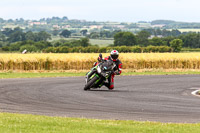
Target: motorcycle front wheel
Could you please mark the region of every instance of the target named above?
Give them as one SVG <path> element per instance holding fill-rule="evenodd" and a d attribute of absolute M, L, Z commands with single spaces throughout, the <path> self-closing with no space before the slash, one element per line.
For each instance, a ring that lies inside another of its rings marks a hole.
<path fill-rule="evenodd" d="M 85 85 L 84 90 L 90 90 L 90 89 L 95 83 L 98 79 L 99 78 L 95 76 L 94 78 L 93 78 Z"/>

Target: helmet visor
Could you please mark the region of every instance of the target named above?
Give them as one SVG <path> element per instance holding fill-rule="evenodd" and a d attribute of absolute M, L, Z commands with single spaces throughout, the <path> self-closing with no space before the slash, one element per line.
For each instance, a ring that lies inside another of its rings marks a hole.
<path fill-rule="evenodd" d="M 116 60 L 117 59 L 119 55 L 111 55 L 112 59 Z"/>

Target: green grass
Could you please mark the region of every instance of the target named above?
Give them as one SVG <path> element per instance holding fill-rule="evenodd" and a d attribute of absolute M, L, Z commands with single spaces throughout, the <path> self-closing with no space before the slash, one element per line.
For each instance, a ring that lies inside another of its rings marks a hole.
<path fill-rule="evenodd" d="M 28 73 L 30 72 L 25 73 L 15 72 L 17 73 L 13 72 L 2 72 L 4 73 L 0 73 L 0 79 L 7 78 L 30 78 L 45 77 L 68 77 L 79 76 L 83 76 L 87 73 L 85 72 L 76 73 L 74 72 L 69 72 L 63 73 L 65 72 L 58 72 L 56 73 L 52 72 L 54 73 L 49 72 L 39 73 Z"/>
<path fill-rule="evenodd" d="M 4 113 L 0 113 L 0 132 L 3 133 L 199 133 L 200 131 L 200 124 L 177 124 L 169 123 L 147 122 L 127 121 L 117 120 L 104 120 L 90 119 L 72 118 L 52 117 L 46 116 L 18 114 Z"/>
<path fill-rule="evenodd" d="M 0 72 L 0 79 L 9 78 L 30 78 L 47 77 L 66 77 L 81 76 L 85 76 L 86 72 L 86 71 L 84 72 L 44 72 L 38 73 L 40 72 L 36 73 L 26 72 L 27 73 L 19 72 Z M 177 71 L 171 72 L 155 71 L 148 71 L 144 72 L 124 72 L 120 75 L 177 75 L 194 74 L 200 74 L 200 71 L 192 71 L 176 72 Z"/>
<path fill-rule="evenodd" d="M 200 71 L 185 71 L 181 72 L 179 71 L 175 72 L 177 71 L 169 72 L 164 72 L 160 71 L 156 72 L 152 71 L 148 71 L 144 72 L 129 72 L 121 74 L 123 75 L 182 75 L 193 74 L 191 75 L 196 74 L 200 74 Z"/>

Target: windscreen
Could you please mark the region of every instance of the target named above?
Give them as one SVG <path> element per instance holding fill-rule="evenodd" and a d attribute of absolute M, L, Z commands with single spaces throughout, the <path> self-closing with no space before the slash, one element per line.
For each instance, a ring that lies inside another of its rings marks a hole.
<path fill-rule="evenodd" d="M 103 70 L 107 71 L 111 71 L 112 70 L 113 62 L 114 61 L 109 61 L 109 60 L 105 62 L 104 62 L 102 66 L 103 68 Z"/>

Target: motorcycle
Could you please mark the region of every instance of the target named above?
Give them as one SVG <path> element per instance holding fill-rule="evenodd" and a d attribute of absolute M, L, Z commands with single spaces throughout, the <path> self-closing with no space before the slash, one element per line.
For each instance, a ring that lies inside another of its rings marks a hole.
<path fill-rule="evenodd" d="M 84 90 L 90 90 L 92 88 L 101 88 L 106 80 L 109 78 L 114 71 L 113 71 L 116 66 L 114 62 L 111 60 L 102 60 L 102 55 L 101 53 L 99 56 L 101 59 L 101 60 L 98 65 L 97 65 L 91 69 L 91 71 L 86 74 L 85 80 L 86 84 L 84 88 Z"/>

